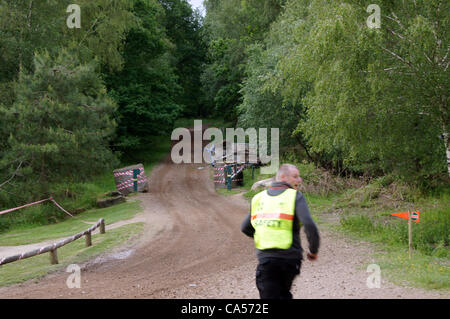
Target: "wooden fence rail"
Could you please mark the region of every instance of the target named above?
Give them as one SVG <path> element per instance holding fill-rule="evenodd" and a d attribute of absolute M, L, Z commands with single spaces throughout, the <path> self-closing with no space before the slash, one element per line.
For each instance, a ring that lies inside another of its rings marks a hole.
<path fill-rule="evenodd" d="M 0 266 L 5 264 L 24 259 L 32 257 L 45 253 L 50 252 L 50 260 L 51 264 L 58 264 L 57 249 L 78 239 L 82 237 L 82 236 L 86 236 L 86 245 L 87 247 L 92 245 L 91 234 L 96 228 L 100 228 L 100 233 L 103 234 L 105 233 L 105 222 L 102 217 L 97 223 L 86 230 L 64 240 L 32 251 L 8 257 L 2 258 L 0 261 Z"/>

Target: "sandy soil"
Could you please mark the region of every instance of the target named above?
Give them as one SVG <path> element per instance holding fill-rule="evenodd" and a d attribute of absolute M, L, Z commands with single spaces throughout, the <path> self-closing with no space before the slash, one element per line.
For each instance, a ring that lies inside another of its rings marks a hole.
<path fill-rule="evenodd" d="M 0 289 L 1 298 L 236 298 L 259 298 L 255 283 L 256 256 L 252 240 L 240 232 L 240 225 L 249 209 L 249 203 L 239 194 L 231 196 L 220 196 L 214 190 L 214 185 L 209 176 L 209 169 L 201 165 L 188 164 L 174 165 L 168 157 L 165 162 L 155 168 L 150 177 L 150 193 L 139 194 L 137 198 L 142 201 L 144 212 L 138 215 L 139 220 L 145 222 L 144 234 L 137 241 L 110 252 L 81 265 L 82 284 L 80 289 L 69 289 L 65 283 L 70 274 L 62 270 L 47 276 L 37 283 L 31 281 Z M 295 298 L 449 298 L 449 293 L 396 286 L 382 279 L 380 289 L 370 289 L 365 285 L 369 275 L 366 271 L 367 264 L 373 263 L 370 256 L 374 249 L 367 243 L 351 240 L 321 228 L 322 244 L 318 260 L 314 262 L 304 261 L 300 275 L 295 281 L 292 291 Z M 303 248 L 307 248 L 306 239 L 302 233 Z"/>

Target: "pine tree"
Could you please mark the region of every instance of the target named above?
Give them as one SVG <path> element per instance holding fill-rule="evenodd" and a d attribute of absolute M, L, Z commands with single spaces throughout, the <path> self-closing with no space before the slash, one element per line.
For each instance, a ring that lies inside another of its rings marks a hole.
<path fill-rule="evenodd" d="M 47 193 L 49 184 L 65 177 L 78 180 L 101 171 L 116 160 L 108 147 L 108 142 L 115 129 L 115 122 L 110 118 L 116 107 L 113 101 L 109 97 L 98 73 L 96 60 L 86 64 L 81 64 L 74 54 L 70 54 L 67 50 L 61 50 L 55 59 L 46 52 L 34 55 L 34 73 L 28 73 L 21 70 L 16 88 L 16 101 L 11 108 L 0 108 L 0 111 L 8 122 L 8 147 L 0 162 L 0 168 L 11 167 L 11 163 L 19 161 L 22 163 L 20 170 L 21 180 L 34 184 L 42 195 Z"/>

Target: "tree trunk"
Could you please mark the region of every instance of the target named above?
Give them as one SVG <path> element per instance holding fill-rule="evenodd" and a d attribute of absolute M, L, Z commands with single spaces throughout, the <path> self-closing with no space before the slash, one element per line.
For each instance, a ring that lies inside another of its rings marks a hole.
<path fill-rule="evenodd" d="M 296 138 L 301 147 L 304 149 L 307 156 L 310 161 L 315 163 L 317 162 L 313 159 L 308 150 L 305 143 L 304 144 L 300 136 L 296 135 L 295 136 Z"/>
<path fill-rule="evenodd" d="M 448 132 L 444 132 L 443 135 L 443 137 L 446 149 L 447 164 L 448 174 L 450 178 L 450 133 Z"/>

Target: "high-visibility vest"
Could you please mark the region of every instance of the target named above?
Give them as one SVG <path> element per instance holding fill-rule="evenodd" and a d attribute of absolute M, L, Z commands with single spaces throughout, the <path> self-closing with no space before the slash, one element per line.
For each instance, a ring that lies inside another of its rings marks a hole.
<path fill-rule="evenodd" d="M 251 203 L 251 223 L 255 230 L 254 239 L 256 248 L 261 250 L 277 248 L 280 249 L 290 249 L 293 239 L 293 229 L 295 206 L 297 191 L 289 188 L 279 195 L 271 196 L 267 193 L 267 190 L 261 192 L 254 196 Z"/>

